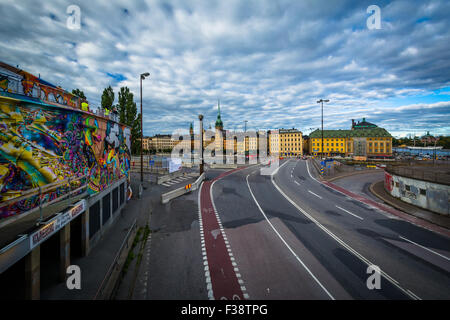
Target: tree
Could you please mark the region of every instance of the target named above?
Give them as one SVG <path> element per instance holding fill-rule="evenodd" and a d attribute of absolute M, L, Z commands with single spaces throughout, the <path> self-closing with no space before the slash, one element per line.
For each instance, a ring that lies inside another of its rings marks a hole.
<path fill-rule="evenodd" d="M 78 89 L 74 89 L 72 90 L 72 94 L 73 94 L 81 98 L 86 100 L 87 99 L 83 91 L 77 88 Z"/>
<path fill-rule="evenodd" d="M 132 138 L 131 143 L 131 150 L 132 154 L 136 154 L 140 153 L 141 145 L 141 128 L 140 117 L 141 115 L 137 113 L 137 108 L 136 104 L 133 99 L 133 93 L 131 93 L 128 87 L 121 87 L 118 96 L 118 103 L 119 121 L 124 124 L 130 126 Z"/>
<path fill-rule="evenodd" d="M 111 108 L 113 105 L 115 97 L 114 92 L 111 86 L 108 86 L 108 87 L 104 89 L 102 94 L 101 101 L 101 106 L 103 109 L 107 108 Z"/>

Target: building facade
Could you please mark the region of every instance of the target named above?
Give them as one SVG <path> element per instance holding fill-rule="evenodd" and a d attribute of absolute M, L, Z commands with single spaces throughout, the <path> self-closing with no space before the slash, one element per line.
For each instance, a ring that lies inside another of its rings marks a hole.
<path fill-rule="evenodd" d="M 369 158 L 385 158 L 392 157 L 392 137 L 388 131 L 373 124 L 368 122 L 363 118 L 362 122 L 355 123 L 352 118 L 352 126 L 351 130 L 323 130 L 323 151 L 322 148 L 322 131 L 318 129 L 312 132 L 309 137 L 309 153 L 316 156 L 323 154 L 327 156 L 337 156 Z"/>
<path fill-rule="evenodd" d="M 303 155 L 303 143 L 302 132 L 294 128 L 290 129 L 282 129 L 277 130 L 269 131 L 269 148 L 270 154 L 278 154 L 281 156 L 299 156 Z"/>

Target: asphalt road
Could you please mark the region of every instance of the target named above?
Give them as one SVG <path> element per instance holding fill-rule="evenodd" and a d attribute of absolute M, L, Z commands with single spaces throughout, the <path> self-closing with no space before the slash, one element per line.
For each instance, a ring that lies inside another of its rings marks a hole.
<path fill-rule="evenodd" d="M 214 182 L 211 187 L 211 195 L 229 242 L 242 279 L 250 299 L 450 299 L 450 239 L 391 216 L 387 213 L 350 198 L 318 182 L 312 175 L 314 169 L 304 160 L 289 160 L 279 164 L 280 168 L 271 175 L 259 175 L 260 166 L 254 166 L 234 172 Z M 373 273 L 367 273 L 369 264 L 378 266 L 382 272 L 380 289 L 368 289 L 367 280 Z"/>

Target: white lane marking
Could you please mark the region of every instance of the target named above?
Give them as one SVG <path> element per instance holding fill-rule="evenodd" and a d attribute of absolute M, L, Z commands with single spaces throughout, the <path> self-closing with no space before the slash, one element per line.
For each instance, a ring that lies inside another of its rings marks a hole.
<path fill-rule="evenodd" d="M 361 220 L 365 220 L 363 218 L 355 214 L 354 214 L 351 212 L 345 209 L 341 208 L 341 207 L 336 205 L 336 207 L 345 212 Z"/>
<path fill-rule="evenodd" d="M 419 244 L 415 242 L 405 238 L 401 236 L 399 236 L 400 238 L 413 244 L 422 248 L 439 256 L 447 260 L 448 261 L 450 261 L 450 258 L 445 256 L 430 249 Z"/>
<path fill-rule="evenodd" d="M 326 293 L 332 300 L 336 300 L 335 299 L 310 270 L 293 250 L 286 242 L 280 234 L 275 228 L 269 220 L 256 199 L 250 187 L 248 179 L 249 175 L 247 175 L 246 180 L 248 188 L 252 197 L 260 211 L 268 223 L 280 239 L 292 254 L 299 262 L 311 276 L 317 283 Z"/>
<path fill-rule="evenodd" d="M 203 186 L 203 182 L 202 182 L 198 191 L 198 214 L 199 216 L 200 234 L 202 245 L 202 249 L 201 247 L 204 263 L 205 276 L 206 282 L 209 301 L 214 299 L 214 295 L 210 281 L 209 266 L 207 258 L 206 248 L 204 244 L 203 224 L 202 220 L 201 211 L 201 204 L 200 200 L 201 192 Z"/>
<path fill-rule="evenodd" d="M 321 199 L 322 199 L 322 197 L 313 192 L 309 190 L 307 191 L 312 194 Z"/>
<path fill-rule="evenodd" d="M 169 185 L 171 184 L 163 183 L 161 184 L 167 187 L 171 186 Z"/>
<path fill-rule="evenodd" d="M 301 184 L 296 181 L 294 181 L 296 184 L 300 186 L 300 185 Z"/>
<path fill-rule="evenodd" d="M 363 256 L 342 240 L 330 231 L 314 218 L 303 209 L 295 202 L 287 196 L 275 182 L 273 176 L 277 172 L 275 171 L 271 176 L 272 183 L 279 192 L 295 207 L 302 213 L 312 221 L 321 229 L 350 252 L 356 256 L 368 266 L 375 264 Z M 395 280 L 385 272 L 381 269 L 381 275 L 383 276 L 394 285 L 403 292 L 410 297 L 417 300 L 421 300 L 421 298 L 407 289 L 402 288 L 396 280 Z"/>

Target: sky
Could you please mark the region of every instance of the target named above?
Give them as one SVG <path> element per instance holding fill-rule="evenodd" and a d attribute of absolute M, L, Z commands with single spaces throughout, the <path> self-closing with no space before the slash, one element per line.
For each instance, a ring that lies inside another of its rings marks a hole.
<path fill-rule="evenodd" d="M 103 88 L 111 85 L 116 94 L 121 86 L 129 86 L 139 107 L 140 96 L 139 75 L 148 71 L 151 76 L 143 81 L 144 135 L 173 132 L 178 129 L 188 129 L 191 121 L 198 127 L 198 114 L 204 114 L 204 127 L 214 126 L 219 98 L 225 130 L 242 130 L 247 119 L 247 130 L 287 128 L 295 127 L 306 134 L 321 126 L 321 109 L 317 99 L 330 99 L 329 103 L 324 104 L 324 129 L 350 129 L 352 119 L 369 121 L 388 130 L 393 136 L 436 134 L 450 135 L 450 1 L 332 1 L 306 0 L 278 1 L 274 0 L 178 1 L 118 1 L 110 0 L 68 1 L 0 0 L 0 61 L 19 67 L 69 91 L 75 88 L 83 89 L 92 107 L 100 105 Z M 366 10 L 371 4 L 380 7 L 380 29 L 369 28 L 367 23 L 375 14 Z M 75 17 L 66 11 L 71 4 L 80 7 L 80 24 L 78 29 L 70 28 Z"/>

